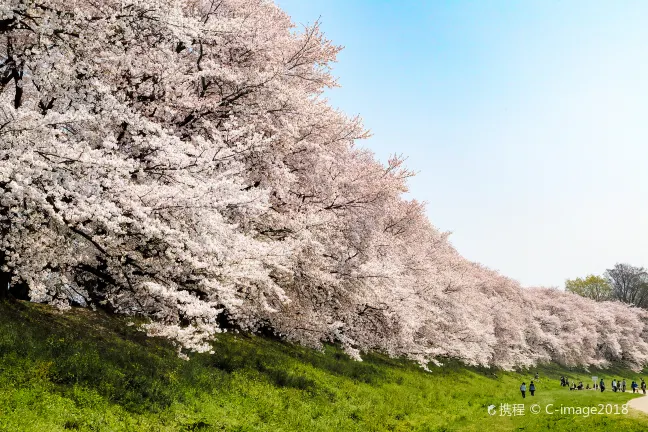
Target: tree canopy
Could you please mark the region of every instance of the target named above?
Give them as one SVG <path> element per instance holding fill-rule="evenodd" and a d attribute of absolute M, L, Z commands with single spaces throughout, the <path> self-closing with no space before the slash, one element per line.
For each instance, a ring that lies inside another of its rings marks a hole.
<path fill-rule="evenodd" d="M 605 274 L 608 281 L 612 288 L 613 296 L 617 299 L 626 303 L 642 307 L 648 307 L 648 271 L 642 267 L 635 267 L 628 264 L 621 264 L 617 263 L 612 269 L 607 269 Z"/>
<path fill-rule="evenodd" d="M 567 280 L 565 283 L 565 287 L 566 291 L 586 297 L 596 301 L 608 300 L 612 299 L 612 288 L 607 279 L 601 276 L 589 275 L 584 278 L 578 278 L 571 280 Z"/>

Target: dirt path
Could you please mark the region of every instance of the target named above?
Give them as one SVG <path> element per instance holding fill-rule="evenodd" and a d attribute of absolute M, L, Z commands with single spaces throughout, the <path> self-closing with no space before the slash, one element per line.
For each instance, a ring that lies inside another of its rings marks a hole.
<path fill-rule="evenodd" d="M 628 404 L 629 407 L 643 412 L 648 414 L 648 396 L 644 396 L 642 397 L 636 398 L 629 401 Z"/>

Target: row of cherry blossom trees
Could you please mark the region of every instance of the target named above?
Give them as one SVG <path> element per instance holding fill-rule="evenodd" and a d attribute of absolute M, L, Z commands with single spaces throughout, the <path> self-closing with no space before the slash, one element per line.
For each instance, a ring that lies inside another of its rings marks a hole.
<path fill-rule="evenodd" d="M 31 300 L 64 306 L 74 304 L 151 317 L 148 333 L 175 339 L 181 348 L 209 351 L 208 337 L 224 328 L 267 332 L 314 347 L 328 340 L 340 343 L 353 357 L 373 348 L 393 355 L 405 355 L 424 363 L 444 356 L 461 358 L 469 363 L 510 367 L 554 360 L 569 364 L 602 364 L 615 359 L 642 366 L 648 359 L 648 313 L 617 303 L 598 303 L 550 289 L 523 289 L 515 282 L 459 256 L 444 234 L 428 223 L 422 203 L 403 199 L 411 173 L 397 156 L 382 164 L 354 142 L 368 135 L 358 118 L 350 118 L 330 107 L 321 92 L 336 85 L 329 68 L 340 49 L 325 38 L 317 24 L 297 30 L 286 14 L 268 0 L 1 0 L 0 7 L 0 259 L 4 277 L 29 286 Z"/>

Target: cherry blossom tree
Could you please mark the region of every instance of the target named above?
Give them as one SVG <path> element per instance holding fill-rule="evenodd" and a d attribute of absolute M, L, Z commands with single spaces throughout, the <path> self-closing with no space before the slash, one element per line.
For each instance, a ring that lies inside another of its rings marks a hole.
<path fill-rule="evenodd" d="M 384 164 L 355 142 L 368 136 L 359 118 L 350 118 L 330 106 L 321 94 L 336 83 L 329 69 L 340 49 L 325 38 L 317 23 L 298 29 L 276 5 L 266 0 L 101 0 L 3 0 L 0 4 L 0 256 L 2 278 L 29 285 L 30 299 L 63 307 L 78 305 L 149 317 L 148 333 L 179 341 L 179 348 L 210 351 L 209 338 L 224 328 L 268 332 L 315 348 L 326 342 L 340 343 L 350 355 L 360 359 L 363 351 L 374 350 L 414 359 L 424 364 L 452 356 L 473 364 L 513 367 L 554 360 L 569 364 L 601 364 L 618 359 L 639 367 L 648 360 L 647 313 L 617 302 L 596 302 L 549 289 L 522 289 L 518 283 L 482 266 L 465 260 L 427 219 L 424 204 L 402 198 L 412 173 L 404 166 L 404 157 L 394 156 Z"/>

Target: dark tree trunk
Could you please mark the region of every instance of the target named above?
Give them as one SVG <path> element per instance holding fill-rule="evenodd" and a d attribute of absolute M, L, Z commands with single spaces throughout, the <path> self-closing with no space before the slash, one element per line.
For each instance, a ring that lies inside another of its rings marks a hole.
<path fill-rule="evenodd" d="M 29 295 L 29 288 L 27 284 L 23 282 L 19 282 L 21 283 L 11 285 L 9 289 L 9 295 L 15 299 L 27 301 L 30 301 L 31 299 Z"/>
<path fill-rule="evenodd" d="M 23 282 L 12 284 L 11 282 L 13 274 L 6 272 L 0 270 L 0 300 L 11 299 L 26 300 L 30 300 L 29 293 L 29 288 L 27 284 Z M 4 256 L 0 252 L 0 268 L 4 263 Z"/>
<path fill-rule="evenodd" d="M 8 273 L 0 271 L 0 300 L 3 300 L 9 298 L 10 294 L 9 290 L 9 286 L 11 279 L 11 275 Z"/>
<path fill-rule="evenodd" d="M 11 274 L 7 273 L 0 270 L 0 299 L 1 300 L 7 299 L 9 295 L 9 285 L 11 278 Z M 5 254 L 0 250 L 0 269 L 1 269 L 5 262 Z"/>

